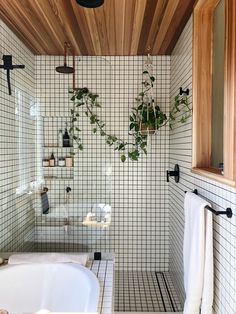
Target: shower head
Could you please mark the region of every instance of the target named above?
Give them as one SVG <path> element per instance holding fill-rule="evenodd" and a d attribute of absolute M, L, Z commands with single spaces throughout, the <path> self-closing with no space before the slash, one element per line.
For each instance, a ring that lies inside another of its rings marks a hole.
<path fill-rule="evenodd" d="M 88 8 L 95 8 L 100 6 L 103 5 L 104 1 L 105 0 L 76 0 L 77 3 L 82 6 Z"/>
<path fill-rule="evenodd" d="M 75 70 L 74 66 L 72 67 L 68 66 L 67 63 L 67 49 L 71 49 L 71 45 L 69 43 L 65 42 L 64 43 L 64 64 L 63 66 L 59 66 L 55 68 L 56 72 L 64 74 L 71 74 L 75 72 Z M 74 54 L 73 55 L 74 57 Z"/>
<path fill-rule="evenodd" d="M 75 69 L 72 67 L 70 67 L 65 64 L 63 65 L 65 66 L 60 66 L 56 67 L 56 72 L 64 74 L 70 74 L 75 72 Z"/>

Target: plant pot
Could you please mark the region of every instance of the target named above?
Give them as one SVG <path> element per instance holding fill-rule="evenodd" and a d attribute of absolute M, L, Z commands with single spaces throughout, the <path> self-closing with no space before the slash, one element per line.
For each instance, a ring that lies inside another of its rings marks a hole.
<path fill-rule="evenodd" d="M 152 129 L 144 124 L 142 124 L 141 127 L 141 133 L 145 135 L 150 134 L 155 134 L 156 130 L 157 129 Z"/>

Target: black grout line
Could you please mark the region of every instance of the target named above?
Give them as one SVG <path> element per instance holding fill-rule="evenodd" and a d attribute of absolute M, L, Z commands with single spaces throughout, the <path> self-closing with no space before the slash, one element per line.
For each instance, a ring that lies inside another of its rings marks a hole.
<path fill-rule="evenodd" d="M 161 289 L 158 277 L 157 272 L 155 272 L 155 274 L 158 285 L 160 292 L 161 297 L 164 309 L 164 312 L 166 312 L 166 309 L 164 300 Z"/>
<path fill-rule="evenodd" d="M 163 272 L 160 272 L 161 276 L 162 275 L 165 285 L 167 292 L 169 296 L 170 301 L 173 309 L 173 312 L 177 312 L 176 311 L 172 298 L 171 294 L 169 290 L 168 285 L 166 281 L 165 276 Z"/>

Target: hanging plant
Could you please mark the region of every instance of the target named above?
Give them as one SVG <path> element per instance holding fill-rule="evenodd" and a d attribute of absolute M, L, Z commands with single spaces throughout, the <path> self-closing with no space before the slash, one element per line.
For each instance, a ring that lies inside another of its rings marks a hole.
<path fill-rule="evenodd" d="M 155 102 L 152 93 L 153 85 L 155 81 L 155 77 L 151 74 L 149 64 L 143 72 L 144 79 L 142 83 L 143 87 L 143 91 L 139 93 L 137 99 L 136 97 L 137 106 L 133 108 L 129 118 L 130 122 L 129 128 L 130 130 L 129 134 L 132 140 L 130 142 L 119 138 L 106 132 L 105 123 L 99 117 L 97 111 L 101 106 L 98 101 L 99 95 L 92 93 L 87 87 L 69 91 L 74 94 L 71 98 L 74 104 L 71 110 L 71 120 L 72 124 L 69 131 L 73 139 L 77 144 L 79 150 L 83 150 L 83 144 L 80 136 L 81 130 L 78 126 L 78 122 L 81 115 L 85 115 L 89 120 L 94 134 L 98 133 L 103 137 L 109 146 L 113 146 L 115 151 L 119 151 L 121 161 L 124 162 L 128 158 L 134 161 L 137 161 L 142 153 L 147 154 L 147 140 L 149 135 L 157 132 L 162 127 L 169 123 L 171 129 L 175 120 L 184 124 L 191 114 L 191 110 L 189 106 L 187 95 L 177 95 L 173 106 L 170 111 L 169 118 L 166 115 Z"/>
<path fill-rule="evenodd" d="M 187 94 L 183 93 L 182 95 L 179 94 L 175 96 L 174 101 L 174 103 L 172 109 L 170 110 L 169 117 L 169 124 L 171 129 L 173 129 L 173 126 L 175 122 L 185 123 L 191 116 L 192 112 L 192 110 L 190 107 L 188 100 Z"/>

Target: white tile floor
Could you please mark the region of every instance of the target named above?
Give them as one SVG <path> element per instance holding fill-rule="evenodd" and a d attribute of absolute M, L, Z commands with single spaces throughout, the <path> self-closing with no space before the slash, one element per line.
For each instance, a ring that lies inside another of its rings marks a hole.
<path fill-rule="evenodd" d="M 114 262 L 111 260 L 104 260 L 100 261 L 90 260 L 87 263 L 87 267 L 96 275 L 99 281 L 100 285 L 100 295 L 98 309 L 98 313 L 101 314 L 109 314 L 113 313 L 113 277 L 114 271 L 113 273 Z"/>
<path fill-rule="evenodd" d="M 170 276 L 168 272 L 157 272 L 135 271 L 131 272 L 127 271 L 122 272 L 117 270 L 115 277 L 115 311 L 120 313 L 121 312 L 141 312 L 156 313 L 181 312 L 182 307 L 179 301 Z"/>

